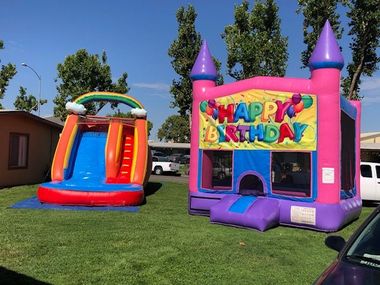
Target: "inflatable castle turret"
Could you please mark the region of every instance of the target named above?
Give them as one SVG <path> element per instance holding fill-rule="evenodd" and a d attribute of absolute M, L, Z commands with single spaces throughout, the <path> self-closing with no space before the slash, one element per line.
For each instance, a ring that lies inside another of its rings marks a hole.
<path fill-rule="evenodd" d="M 189 210 L 190 214 L 209 215 L 211 222 L 241 227 L 254 228 L 262 231 L 278 225 L 288 225 L 330 232 L 338 230 L 361 214 L 361 203 L 359 183 L 360 151 L 360 102 L 350 101 L 340 95 L 340 72 L 344 65 L 344 61 L 330 24 L 327 20 L 309 62 L 311 75 L 310 79 L 270 77 L 255 77 L 216 87 L 217 72 L 206 42 L 202 46 L 191 73 L 193 84 L 193 95 L 191 135 L 191 153 L 189 191 Z"/>

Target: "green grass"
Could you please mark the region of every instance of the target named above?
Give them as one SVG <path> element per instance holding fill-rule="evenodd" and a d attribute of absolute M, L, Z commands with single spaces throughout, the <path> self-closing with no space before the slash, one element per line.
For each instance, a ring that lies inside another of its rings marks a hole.
<path fill-rule="evenodd" d="M 0 284 L 15 283 L 15 272 L 43 282 L 55 284 L 310 284 L 332 260 L 336 254 L 323 245 L 326 234 L 312 231 L 293 228 L 279 227 L 263 233 L 255 231 L 210 224 L 207 217 L 193 216 L 187 215 L 187 185 L 165 183 L 157 192 L 147 197 L 147 203 L 141 207 L 139 213 L 121 212 L 68 211 L 9 209 L 12 204 L 35 194 L 36 186 L 16 187 L 0 191 L 0 269 Z M 359 224 L 373 209 L 364 207 L 361 218 L 338 233 L 347 238 Z M 29 279 L 24 278 L 20 283 L 27 284 Z M 153 189 L 160 185 L 156 183 L 149 186 Z"/>

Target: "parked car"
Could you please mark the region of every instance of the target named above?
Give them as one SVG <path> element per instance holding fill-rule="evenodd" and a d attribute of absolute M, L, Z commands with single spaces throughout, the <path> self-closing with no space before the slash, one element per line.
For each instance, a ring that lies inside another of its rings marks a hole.
<path fill-rule="evenodd" d="M 168 158 L 170 161 L 175 162 L 179 162 L 180 158 L 184 155 L 182 154 L 178 153 L 174 153 L 170 155 L 169 154 Z"/>
<path fill-rule="evenodd" d="M 174 153 L 174 154 L 168 156 L 169 160 L 173 162 L 176 162 L 182 164 L 189 164 L 190 160 L 190 157 L 191 156 L 178 153 Z"/>
<path fill-rule="evenodd" d="M 173 162 L 169 161 L 168 157 L 153 156 L 152 159 L 152 172 L 153 172 L 157 175 L 161 175 L 165 173 L 165 172 L 176 173 L 178 172 L 180 168 L 180 164 L 178 163 Z"/>
<path fill-rule="evenodd" d="M 380 205 L 373 212 L 355 232 L 347 242 L 341 236 L 328 236 L 325 240 L 326 246 L 339 252 L 338 256 L 333 262 L 321 275 L 313 284 L 324 285 L 330 284 L 339 285 L 347 284 L 351 285 L 360 284 L 380 284 Z"/>
<path fill-rule="evenodd" d="M 161 157 L 165 157 L 167 156 L 163 153 L 159 151 L 152 150 L 152 156 Z"/>
<path fill-rule="evenodd" d="M 373 201 L 380 201 L 380 163 L 366 162 L 361 162 L 360 169 L 360 173 L 361 175 L 360 180 L 361 196 L 362 200 Z"/>
<path fill-rule="evenodd" d="M 190 155 L 183 155 L 180 160 L 180 163 L 183 164 L 189 164 L 190 162 Z"/>

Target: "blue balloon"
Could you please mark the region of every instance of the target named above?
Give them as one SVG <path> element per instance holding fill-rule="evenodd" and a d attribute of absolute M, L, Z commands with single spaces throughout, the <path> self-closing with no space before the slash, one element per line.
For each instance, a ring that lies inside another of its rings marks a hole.
<path fill-rule="evenodd" d="M 212 116 L 214 120 L 215 118 L 215 121 L 218 117 L 218 109 L 214 109 L 213 111 L 213 115 Z"/>
<path fill-rule="evenodd" d="M 289 117 L 290 118 L 294 117 L 295 113 L 294 107 L 292 104 L 287 110 L 287 114 Z"/>

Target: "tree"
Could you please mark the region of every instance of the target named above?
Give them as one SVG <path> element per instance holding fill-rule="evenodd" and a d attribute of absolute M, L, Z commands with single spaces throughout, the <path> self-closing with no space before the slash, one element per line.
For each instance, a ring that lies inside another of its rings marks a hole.
<path fill-rule="evenodd" d="M 173 96 L 173 100 L 170 107 L 175 108 L 175 107 L 179 108 L 179 114 L 183 116 L 187 116 L 191 114 L 192 100 L 192 83 L 190 77 L 191 70 L 193 66 L 201 46 L 201 36 L 195 29 L 195 22 L 197 15 L 193 6 L 189 5 L 187 9 L 180 7 L 176 14 L 177 21 L 179 25 L 178 30 L 178 38 L 174 40 L 170 47 L 169 46 L 168 54 L 172 59 L 171 63 L 174 70 L 179 76 L 178 80 L 174 79 L 170 91 Z M 214 62 L 219 73 L 221 63 L 218 60 L 214 58 Z M 219 74 L 219 79 L 218 84 L 222 84 L 223 80 L 222 76 Z"/>
<path fill-rule="evenodd" d="M 6 65 L 1 65 L 0 76 L 0 99 L 3 99 L 4 96 L 7 88 L 9 84 L 9 82 L 15 75 L 17 73 L 16 68 L 14 64 L 9 63 Z M 0 41 L 0 50 L 3 49 L 4 49 L 4 43 L 1 39 Z M 0 109 L 3 109 L 3 107 L 0 102 Z"/>
<path fill-rule="evenodd" d="M 304 17 L 303 26 L 304 42 L 307 46 L 305 50 L 302 52 L 301 57 L 303 67 L 308 67 L 309 59 L 315 47 L 315 46 L 326 20 L 329 20 L 331 26 L 334 31 L 335 35 L 337 39 L 341 39 L 343 32 L 343 28 L 340 27 L 339 15 L 336 11 L 338 3 L 345 3 L 347 0 L 298 0 L 298 6 L 297 12 L 298 14 L 302 13 Z"/>
<path fill-rule="evenodd" d="M 125 113 L 120 111 L 120 109 L 117 109 L 117 112 L 113 114 L 108 114 L 107 116 L 111 117 L 128 118 L 133 118 L 134 116 L 129 112 Z M 149 137 L 151 133 L 150 133 L 153 127 L 153 123 L 149 120 L 148 121 L 148 137 Z"/>
<path fill-rule="evenodd" d="M 379 46 L 380 30 L 380 5 L 378 0 L 353 0 L 350 6 L 350 10 L 346 15 L 351 19 L 349 23 L 350 30 L 349 35 L 352 36 L 352 42 L 350 45 L 352 52 L 352 62 L 347 66 L 348 76 L 344 79 L 342 84 L 344 95 L 350 99 L 359 99 L 361 98 L 359 94 L 360 91 L 361 75 L 372 76 L 373 74 L 378 68 L 377 64 L 379 63 L 380 59 L 377 55 L 376 50 Z"/>
<path fill-rule="evenodd" d="M 187 122 L 187 124 L 173 124 L 173 116 L 168 118 L 161 127 L 161 136 L 159 139 L 173 140 L 172 135 L 175 133 L 183 137 L 176 137 L 174 141 L 188 142 L 190 138 L 189 133 L 190 133 L 189 116 L 191 115 L 192 107 L 192 82 L 190 78 L 190 74 L 201 46 L 201 37 L 195 28 L 195 22 L 197 14 L 193 6 L 190 4 L 187 8 L 181 7 L 177 10 L 176 16 L 178 24 L 178 36 L 169 47 L 168 54 L 172 59 L 171 63 L 174 70 L 179 76 L 179 78 L 172 81 L 172 85 L 170 89 L 173 99 L 170 106 L 172 108 L 179 108 L 178 112 L 183 118 L 177 120 L 183 122 Z M 220 73 L 221 63 L 215 58 L 213 58 L 219 77 L 217 81 L 217 85 L 223 83 L 223 78 Z M 170 127 L 174 126 L 183 128 L 181 129 L 166 129 Z M 168 137 L 164 137 L 167 132 Z"/>
<path fill-rule="evenodd" d="M 235 5 L 234 14 L 235 19 L 234 24 L 226 26 L 222 37 L 226 43 L 228 56 L 227 60 L 228 74 L 236 80 L 240 80 L 259 75 L 284 76 L 286 69 L 288 56 L 287 49 L 288 38 L 281 36 L 280 25 L 280 20 L 278 16 L 278 8 L 274 0 L 257 1 L 251 12 L 249 12 L 249 2 L 246 0 L 236 7 Z"/>
<path fill-rule="evenodd" d="M 184 143 L 189 142 L 190 138 L 189 120 L 187 116 L 173 115 L 168 117 L 159 130 L 157 136 L 159 140 L 164 140 L 176 143 Z"/>
<path fill-rule="evenodd" d="M 55 104 L 54 111 L 54 115 L 64 120 L 67 116 L 67 112 L 65 108 L 65 104 L 70 101 L 85 93 L 96 91 L 108 91 L 121 93 L 125 94 L 130 90 L 126 81 L 128 74 L 124 72 L 115 84 L 112 81 L 111 69 L 107 62 L 107 56 L 105 51 L 103 52 L 101 57 L 97 54 L 90 54 L 84 49 L 79 49 L 76 53 L 65 58 L 63 63 L 58 64 L 57 68 L 58 72 L 58 76 L 57 81 L 61 82 L 57 87 L 58 94 L 53 101 Z M 104 106 L 103 102 L 95 104 L 90 104 L 86 107 L 89 111 L 89 113 L 96 113 Z"/>
<path fill-rule="evenodd" d="M 31 94 L 27 96 L 26 93 L 27 93 L 27 89 L 21 86 L 20 86 L 19 90 L 19 94 L 16 98 L 14 105 L 16 109 L 16 110 L 20 110 L 28 112 L 37 111 L 40 103 L 40 105 L 42 105 L 48 102 L 46 101 L 48 100 L 44 99 L 38 101 L 35 96 L 31 95 Z"/>

